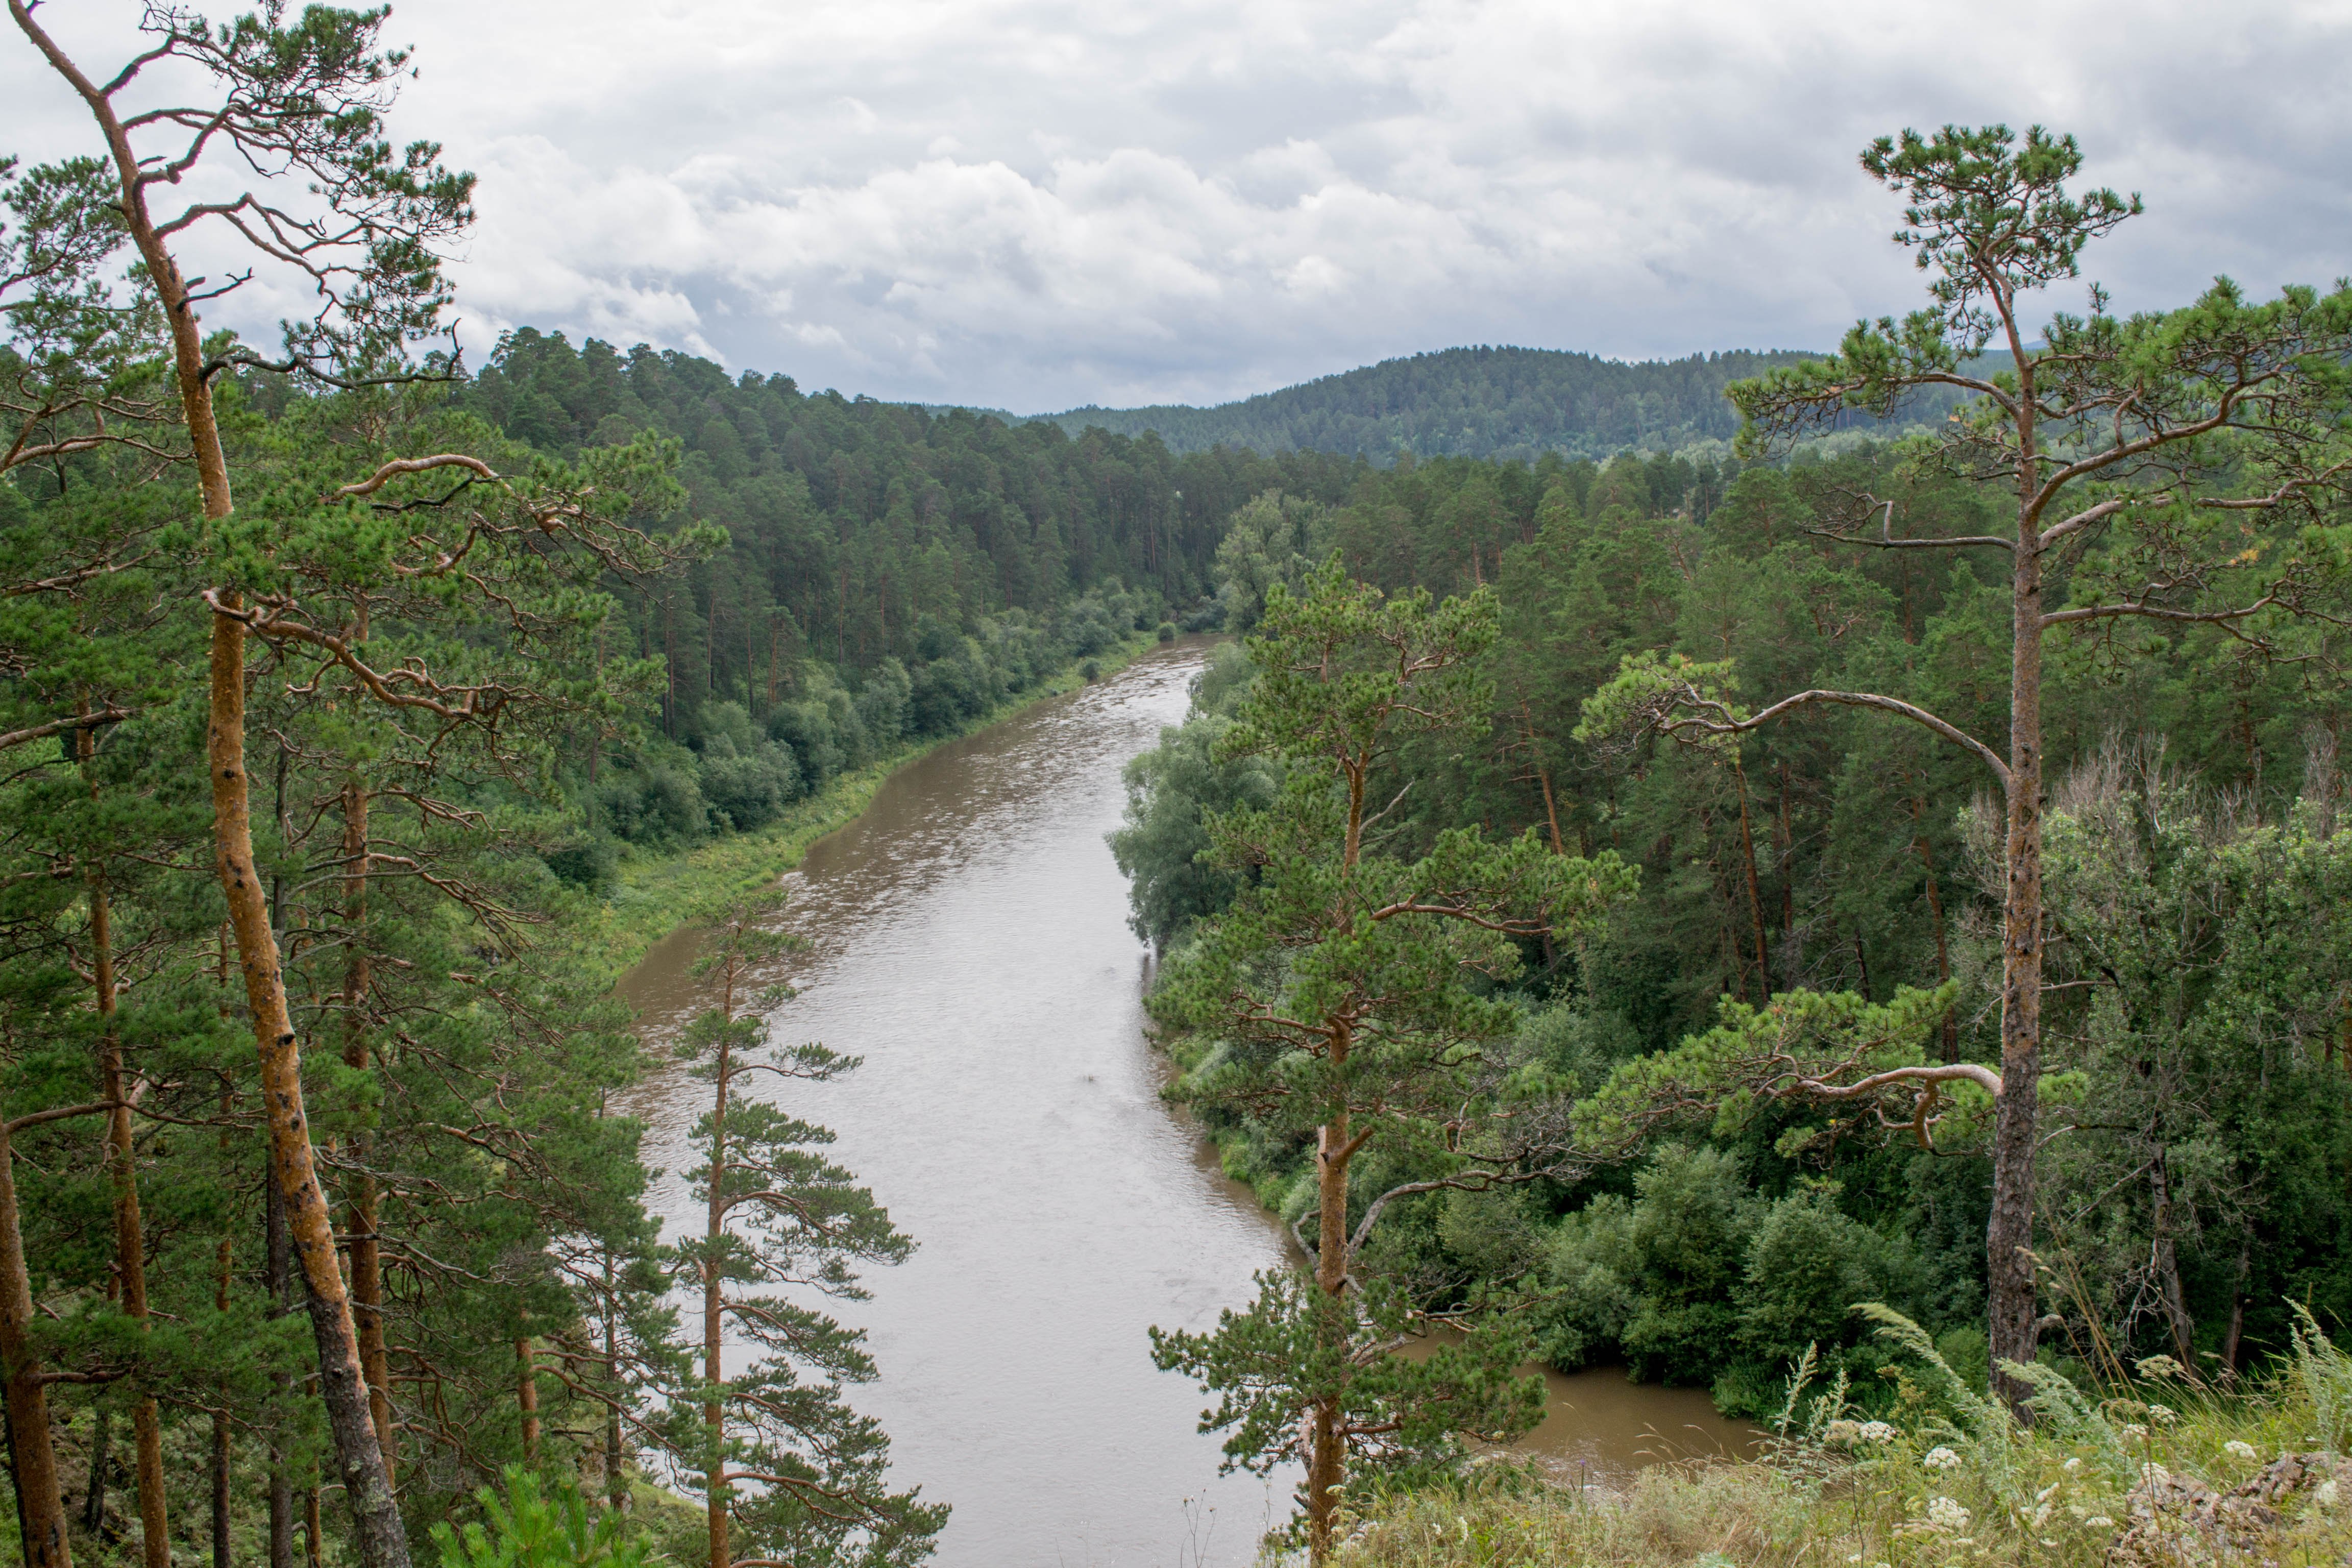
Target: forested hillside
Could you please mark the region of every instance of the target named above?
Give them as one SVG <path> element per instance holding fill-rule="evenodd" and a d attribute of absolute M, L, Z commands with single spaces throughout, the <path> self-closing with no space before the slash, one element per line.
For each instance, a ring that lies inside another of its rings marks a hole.
<path fill-rule="evenodd" d="M 1486 346 L 1451 349 L 1394 359 L 1215 407 L 1164 405 L 1113 410 L 1092 405 L 1039 417 L 1076 435 L 1092 426 L 1132 437 L 1153 431 L 1171 450 L 1187 454 L 1223 445 L 1269 453 L 1300 449 L 1363 456 L 1384 465 L 1399 452 L 1530 459 L 1546 453 L 1605 459 L 1622 450 L 1669 451 L 1736 435 L 1738 417 L 1722 395 L 1728 383 L 1809 357 L 1795 352 L 1725 351 L 1676 360 L 1629 363 L 1562 351 Z M 1897 422 L 1940 418 L 1952 398 L 1927 393 L 1904 406 Z"/>
<path fill-rule="evenodd" d="M 455 401 L 530 447 L 562 458 L 648 433 L 681 443 L 684 504 L 670 528 L 712 523 L 727 531 L 724 548 L 650 585 L 619 583 L 606 650 L 661 659 L 662 683 L 651 734 L 626 747 L 580 746 L 576 786 L 593 815 L 593 841 L 557 858 L 566 873 L 597 879 L 614 839 L 674 847 L 716 831 L 759 826 L 797 796 L 908 739 L 945 734 L 1059 668 L 1168 619 L 1196 627 L 1213 617 L 1212 562 L 1226 517 L 1246 496 L 1271 486 L 1336 500 L 1363 466 L 1356 460 L 1297 451 L 1267 458 L 1228 448 L 1176 456 L 1156 439 L 1063 430 L 801 391 L 788 376 L 730 375 L 711 362 L 639 346 L 625 355 L 593 339 L 581 347 L 526 329 L 510 336 Z"/>

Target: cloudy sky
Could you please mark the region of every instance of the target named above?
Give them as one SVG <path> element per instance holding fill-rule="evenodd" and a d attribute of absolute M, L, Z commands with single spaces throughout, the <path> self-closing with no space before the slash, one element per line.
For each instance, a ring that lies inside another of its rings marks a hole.
<path fill-rule="evenodd" d="M 1895 205 L 1854 167 L 1862 144 L 1904 124 L 2042 121 L 2081 137 L 2091 179 L 2145 194 L 2149 212 L 2091 255 L 2125 309 L 2179 303 L 2217 271 L 2261 289 L 2352 272 L 2352 0 L 2112 0 L 1999 7 L 1775 0 L 402 0 L 386 36 L 417 50 L 394 130 L 443 140 L 452 161 L 480 174 L 479 221 L 457 268 L 466 331 L 478 352 L 513 324 L 681 349 L 855 393 L 1039 410 L 1238 396 L 1398 354 L 1467 342 L 1524 343 L 1640 358 L 1717 348 L 1826 346 L 1855 315 L 1906 309 L 1918 285 L 1887 237 Z M 52 157 L 85 137 L 76 106 L 12 30 L 0 37 L 0 150 Z M 93 62 L 122 57 L 140 7 L 116 0 L 49 0 L 39 15 Z M 267 327 L 269 300 L 259 294 L 215 319 Z"/>

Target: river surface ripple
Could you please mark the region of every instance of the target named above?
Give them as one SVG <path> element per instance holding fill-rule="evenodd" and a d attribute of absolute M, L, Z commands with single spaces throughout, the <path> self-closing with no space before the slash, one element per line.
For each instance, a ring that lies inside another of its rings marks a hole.
<path fill-rule="evenodd" d="M 842 1082 L 767 1091 L 839 1134 L 835 1154 L 871 1187 L 919 1248 L 906 1265 L 870 1271 L 871 1300 L 839 1304 L 842 1321 L 866 1330 L 881 1376 L 850 1395 L 891 1434 L 895 1483 L 954 1505 L 935 1560 L 944 1568 L 1216 1568 L 1250 1563 L 1259 1534 L 1287 1514 L 1295 1474 L 1218 1476 L 1219 1440 L 1194 1430 L 1203 1397 L 1148 1360 L 1148 1326 L 1203 1328 L 1252 1294 L 1251 1274 L 1285 1257 L 1280 1227 L 1206 1156 L 1197 1128 L 1157 1095 L 1164 1068 L 1142 1035 L 1148 952 L 1126 926 L 1126 888 L 1103 839 L 1120 822 L 1123 764 L 1181 719 L 1204 649 L 1190 642 L 1151 653 L 1116 677 L 943 747 L 890 777 L 860 819 L 813 846 L 791 885 L 788 927 L 810 942 L 779 972 L 801 991 L 773 1016 L 777 1042 L 817 1039 L 866 1063 Z M 1717 1417 L 1701 1392 L 1635 1387 L 1612 1369 L 1550 1378 L 1553 1410 L 1528 1445 L 1570 1479 L 1740 1444 L 1748 1434 Z M 663 1068 L 629 1107 L 649 1121 L 647 1159 L 663 1170 L 652 1197 L 672 1237 L 700 1222 L 681 1176 L 704 1086 Z M 656 945 L 622 984 L 653 1045 L 672 1037 L 699 1005 L 688 973 L 698 934 L 682 931 Z"/>

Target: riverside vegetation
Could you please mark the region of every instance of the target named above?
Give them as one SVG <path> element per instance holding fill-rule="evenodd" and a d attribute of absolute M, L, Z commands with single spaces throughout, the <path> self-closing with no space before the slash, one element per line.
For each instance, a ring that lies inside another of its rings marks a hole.
<path fill-rule="evenodd" d="M 471 178 L 382 130 L 402 67 L 376 12 L 272 10 L 221 26 L 157 8 L 102 61 L 73 56 L 16 0 L 15 33 L 89 113 L 84 154 L 5 174 L 0 285 L 0 1358 L 18 1561 L 269 1562 L 908 1563 L 927 1556 L 950 1503 L 891 1489 L 886 1436 L 855 1408 L 868 1355 L 822 1308 L 909 1247 L 807 1116 L 850 1058 L 768 1046 L 758 1015 L 775 914 L 744 905 L 712 935 L 712 1005 L 683 1048 L 708 1086 L 697 1236 L 663 1245 L 625 1094 L 649 1064 L 610 987 L 614 948 L 740 891 L 887 762 L 1153 637 L 1229 626 L 1188 725 L 1139 763 L 1121 857 L 1166 963 L 1152 1005 L 1233 1169 L 1316 1240 L 1310 1275 L 1276 1274 L 1213 1333 L 1160 1335 L 1155 1353 L 1215 1389 L 1237 1462 L 1307 1461 L 1300 1540 L 1318 1557 L 1416 1551 L 1426 1521 L 1629 1556 L 1700 1539 L 1588 1510 L 1466 1454 L 1535 1418 L 1521 1361 L 1619 1359 L 1782 1422 L 1774 1467 L 1649 1483 L 1658 1509 L 1744 1521 L 1707 1550 L 1821 1554 L 1835 1504 L 1864 1498 L 1840 1546 L 1866 1563 L 2095 1547 L 2137 1524 L 2294 1543 L 2325 1538 L 2347 1379 L 2317 1324 L 2346 1307 L 2346 856 L 2336 758 L 2344 295 L 2214 293 L 2168 316 L 2061 318 L 2029 345 L 2015 312 L 2128 204 L 2065 195 L 2072 143 L 1965 132 L 1874 151 L 1938 279 L 1933 309 L 1732 388 L 1749 446 L 1531 462 L 1249 452 L 853 401 L 691 359 L 516 331 L 477 373 L 443 350 L 443 256 L 470 223 Z M 257 278 L 311 300 L 269 353 L 202 328 L 206 301 Z M 1880 443 L 1912 394 L 1948 399 L 1947 433 Z M 199 229 L 243 258 L 210 282 L 179 266 Z M 1434 1319 L 1466 1331 L 1425 1362 L 1390 1353 Z M 1860 1299 L 1905 1313 L 1891 1350 L 1848 1310 Z M 176 205 L 192 172 L 230 194 Z"/>

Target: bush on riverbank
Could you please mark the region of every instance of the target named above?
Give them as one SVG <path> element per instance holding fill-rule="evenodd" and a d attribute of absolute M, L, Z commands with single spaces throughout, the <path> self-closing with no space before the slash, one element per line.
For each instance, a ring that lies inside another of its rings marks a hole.
<path fill-rule="evenodd" d="M 1337 1562 L 1355 1568 L 1499 1568 L 1570 1563 L 1599 1568 L 1796 1568 L 1797 1563 L 1911 1568 L 1952 1564 L 2017 1564 L 2021 1568 L 2157 1568 L 2160 1564 L 2257 1563 L 2290 1568 L 2352 1560 L 2352 1360 L 2305 1321 L 2294 1354 L 2267 1382 L 2235 1396 L 2188 1385 L 2167 1357 L 2140 1362 L 2136 1376 L 2089 1391 L 2044 1373 L 2037 1426 L 2024 1431 L 1932 1356 L 1907 1323 L 1884 1330 L 1916 1358 L 1897 1382 L 1907 1415 L 1894 1423 L 1859 1423 L 1845 1413 L 1843 1384 L 1810 1385 L 1788 1401 L 1774 1449 L 1760 1460 L 1652 1467 L 1617 1491 L 1561 1489 L 1513 1465 L 1495 1464 L 1442 1488 L 1362 1498 Z"/>

